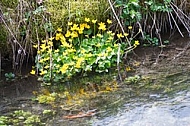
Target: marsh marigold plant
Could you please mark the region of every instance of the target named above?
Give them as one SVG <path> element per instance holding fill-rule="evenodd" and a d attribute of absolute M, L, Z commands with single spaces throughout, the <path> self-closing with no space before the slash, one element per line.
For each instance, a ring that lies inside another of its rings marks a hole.
<path fill-rule="evenodd" d="M 56 82 L 65 81 L 69 79 L 77 73 L 86 73 L 90 71 L 100 72 L 108 72 L 109 68 L 116 65 L 119 45 L 120 42 L 121 48 L 119 53 L 121 58 L 124 53 L 126 48 L 126 44 L 119 41 L 124 37 L 121 33 L 117 35 L 118 39 L 114 39 L 115 35 L 112 31 L 109 31 L 108 26 L 113 22 L 108 19 L 107 22 L 99 22 L 94 19 L 85 18 L 84 23 L 78 24 L 72 22 L 68 22 L 68 27 L 69 27 L 67 31 L 63 32 L 61 28 L 58 28 L 54 37 L 50 38 L 47 40 L 43 40 L 39 46 L 35 45 L 33 46 L 38 49 L 38 54 L 36 58 L 36 67 L 39 71 L 40 76 L 41 76 L 43 81 L 47 82 L 52 81 Z M 136 41 L 135 41 L 134 47 L 140 44 Z M 31 71 L 31 74 L 36 73 L 33 71 Z M 52 46 L 54 45 L 59 45 L 56 47 Z"/>

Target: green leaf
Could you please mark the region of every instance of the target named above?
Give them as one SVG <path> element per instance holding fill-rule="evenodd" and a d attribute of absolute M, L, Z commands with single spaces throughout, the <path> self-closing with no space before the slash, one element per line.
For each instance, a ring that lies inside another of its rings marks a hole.
<path fill-rule="evenodd" d="M 89 35 L 93 34 L 92 33 L 92 30 L 90 29 L 87 30 L 86 31 L 85 29 L 84 34 Z"/>

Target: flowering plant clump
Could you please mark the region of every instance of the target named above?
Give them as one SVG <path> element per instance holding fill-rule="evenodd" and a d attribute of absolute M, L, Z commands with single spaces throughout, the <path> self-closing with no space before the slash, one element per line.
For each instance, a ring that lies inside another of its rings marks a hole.
<path fill-rule="evenodd" d="M 38 55 L 36 59 L 36 66 L 39 71 L 39 75 L 41 76 L 43 81 L 52 81 L 56 82 L 61 81 L 65 81 L 67 80 L 77 73 L 86 73 L 90 71 L 100 72 L 108 72 L 109 68 L 115 65 L 118 59 L 117 60 L 118 53 L 121 57 L 124 53 L 124 49 L 126 48 L 126 44 L 123 43 L 119 44 L 119 40 L 126 35 L 117 34 L 117 40 L 114 39 L 115 34 L 111 31 L 108 30 L 108 25 L 112 23 L 111 19 L 106 22 L 97 22 L 97 20 L 90 20 L 89 18 L 85 18 L 84 23 L 76 24 L 72 22 L 68 22 L 69 29 L 63 34 L 62 28 L 58 28 L 56 33 L 54 37 L 47 39 L 49 40 L 44 40 L 38 45 L 33 46 L 38 49 Z M 136 40 L 133 46 L 134 48 L 140 44 Z M 31 70 L 31 74 L 35 74 L 35 70 Z M 54 45 L 58 43 L 59 45 L 57 48 L 52 45 Z M 121 47 L 121 49 L 118 48 Z"/>

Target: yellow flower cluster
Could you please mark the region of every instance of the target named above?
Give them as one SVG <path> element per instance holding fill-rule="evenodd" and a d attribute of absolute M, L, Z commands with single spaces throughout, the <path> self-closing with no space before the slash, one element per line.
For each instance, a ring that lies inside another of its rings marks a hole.
<path fill-rule="evenodd" d="M 139 42 L 137 39 L 134 44 L 134 47 L 136 47 L 141 44 Z"/>
<path fill-rule="evenodd" d="M 99 24 L 98 22 L 99 28 L 97 29 L 105 31 L 106 30 L 106 26 L 105 23 L 100 22 Z"/>
<path fill-rule="evenodd" d="M 70 30 L 67 31 L 65 35 L 65 37 L 69 38 L 70 36 L 73 40 L 73 38 L 76 38 L 80 35 L 78 34 L 83 34 L 83 33 L 86 27 L 86 29 L 89 29 L 90 27 L 87 23 L 83 23 L 79 25 L 80 24 L 74 24 L 71 22 L 69 22 L 68 25 L 70 26 Z"/>
<path fill-rule="evenodd" d="M 68 64 L 64 64 L 61 68 L 60 70 L 63 74 L 66 73 L 67 70 L 69 66 Z"/>
<path fill-rule="evenodd" d="M 51 53 L 52 52 L 52 48 L 51 47 L 53 46 L 53 42 L 51 41 L 55 38 L 49 38 L 49 40 L 43 40 L 41 45 L 40 46 L 40 50 L 39 48 L 37 53 L 39 54 L 45 51 L 48 51 L 46 52 Z M 37 49 L 38 47 L 37 43 L 36 45 L 33 45 L 33 47 Z"/>
<path fill-rule="evenodd" d="M 108 70 L 112 65 L 115 61 L 111 61 L 111 58 L 116 58 L 117 53 L 119 44 L 116 42 L 129 35 L 128 33 L 121 34 L 121 33 L 116 34 L 108 30 L 108 24 L 112 24 L 112 21 L 108 19 L 107 22 L 99 22 L 93 19 L 85 18 L 83 23 L 79 24 L 71 22 L 68 22 L 68 30 L 64 32 L 61 28 L 57 28 L 55 36 L 47 40 L 43 40 L 40 45 L 35 45 L 33 46 L 39 50 L 39 73 L 44 78 L 55 78 L 62 79 L 68 78 L 82 70 L 87 71 L 91 71 L 93 68 L 99 72 L 109 71 Z M 53 42 L 59 42 L 59 47 L 55 49 L 53 46 Z M 134 42 L 134 48 L 140 43 L 137 41 Z M 35 74 L 35 70 L 31 70 L 31 74 Z M 116 35 L 117 39 L 115 41 L 114 39 Z M 129 29 L 133 29 L 130 26 Z"/>
<path fill-rule="evenodd" d="M 81 68 L 81 63 L 85 60 L 82 56 L 81 58 L 78 58 L 78 59 L 75 66 L 77 68 Z"/>

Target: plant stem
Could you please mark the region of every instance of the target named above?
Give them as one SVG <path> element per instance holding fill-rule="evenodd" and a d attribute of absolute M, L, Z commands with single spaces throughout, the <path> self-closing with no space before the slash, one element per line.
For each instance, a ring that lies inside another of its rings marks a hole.
<path fill-rule="evenodd" d="M 122 81 L 122 78 L 120 72 L 120 68 L 119 64 L 120 60 L 120 47 L 121 49 L 120 44 L 119 42 L 118 47 L 117 60 L 117 67 L 119 79 L 119 81 Z"/>

